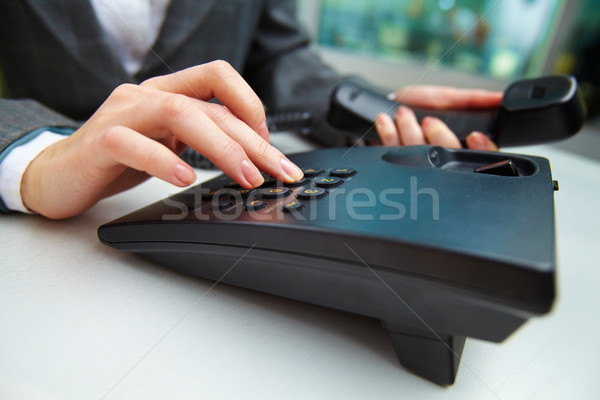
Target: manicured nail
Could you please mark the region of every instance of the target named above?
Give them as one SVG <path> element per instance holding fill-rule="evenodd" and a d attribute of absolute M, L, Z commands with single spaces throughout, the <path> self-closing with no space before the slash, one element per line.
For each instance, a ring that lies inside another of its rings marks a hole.
<path fill-rule="evenodd" d="M 259 170 L 253 164 L 246 160 L 243 160 L 241 164 L 242 173 L 244 177 L 250 186 L 254 188 L 261 185 L 265 181 Z"/>
<path fill-rule="evenodd" d="M 442 121 L 439 119 L 435 117 L 430 116 L 426 116 L 422 119 L 421 124 L 423 127 L 430 126 L 441 123 Z"/>
<path fill-rule="evenodd" d="M 286 181 L 297 181 L 303 178 L 303 173 L 299 167 L 294 164 L 284 156 L 280 160 L 281 166 L 288 179 Z"/>
<path fill-rule="evenodd" d="M 396 114 L 399 116 L 403 116 L 410 112 L 410 109 L 405 106 L 401 106 L 397 108 Z"/>
<path fill-rule="evenodd" d="M 269 131 L 266 122 L 263 122 L 260 126 L 257 131 L 258 134 L 266 140 L 270 139 L 269 138 Z"/>
<path fill-rule="evenodd" d="M 175 168 L 174 172 L 175 176 L 182 184 L 186 186 L 191 184 L 195 181 L 196 177 L 195 173 L 192 168 L 187 165 L 182 163 L 178 163 Z"/>
<path fill-rule="evenodd" d="M 377 124 L 375 125 L 380 125 L 384 126 L 390 123 L 391 121 L 391 119 L 387 114 L 383 113 L 379 113 L 376 117 L 375 123 Z"/>

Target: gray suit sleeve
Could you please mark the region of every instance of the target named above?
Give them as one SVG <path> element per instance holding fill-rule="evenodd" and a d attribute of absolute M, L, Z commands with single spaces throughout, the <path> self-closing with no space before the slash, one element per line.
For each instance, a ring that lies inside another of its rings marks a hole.
<path fill-rule="evenodd" d="M 34 130 L 45 127 L 72 128 L 77 129 L 80 124 L 73 120 L 61 115 L 33 100 L 18 100 L 0 99 L 0 154 L 12 143 Z"/>
<path fill-rule="evenodd" d="M 307 33 L 300 25 L 296 17 L 295 1 L 279 0 L 269 0 L 260 19 L 259 27 L 244 74 L 247 80 L 264 102 L 269 112 L 274 113 L 290 111 L 309 111 L 312 116 L 311 134 L 317 141 L 330 146 L 345 146 L 351 140 L 345 132 L 337 130 L 327 124 L 326 118 L 329 108 L 329 102 L 332 91 L 344 78 L 324 63 L 310 47 L 310 39 Z"/>

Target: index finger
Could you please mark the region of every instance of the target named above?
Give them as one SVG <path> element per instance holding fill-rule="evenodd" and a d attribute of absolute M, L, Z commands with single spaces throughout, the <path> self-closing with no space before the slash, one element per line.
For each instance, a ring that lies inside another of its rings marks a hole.
<path fill-rule="evenodd" d="M 502 99 L 503 93 L 501 92 L 476 89 L 462 89 L 451 87 L 439 86 L 420 85 L 416 86 L 408 86 L 398 91 L 395 96 L 395 100 L 414 107 L 419 107 L 439 109 L 480 108 L 487 108 L 498 107 Z"/>
<path fill-rule="evenodd" d="M 264 108 L 258 96 L 236 70 L 228 63 L 222 60 L 212 61 L 212 62 L 188 68 L 171 74 L 155 77 L 143 82 L 141 86 L 149 86 L 162 91 L 181 94 L 202 100 L 209 100 L 215 97 L 234 114 L 267 141 L 269 137 Z"/>

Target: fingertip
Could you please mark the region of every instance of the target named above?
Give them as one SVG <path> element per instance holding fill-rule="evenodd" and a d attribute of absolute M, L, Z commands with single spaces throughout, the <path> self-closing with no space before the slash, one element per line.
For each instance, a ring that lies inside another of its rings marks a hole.
<path fill-rule="evenodd" d="M 435 117 L 430 116 L 426 116 L 421 120 L 421 124 L 423 128 L 430 127 L 439 122 L 442 123 L 442 121 Z"/>
<path fill-rule="evenodd" d="M 282 156 L 280 160 L 281 167 L 284 173 L 284 182 L 295 182 L 300 180 L 303 178 L 304 174 L 300 168 L 293 163 L 286 157 Z"/>
<path fill-rule="evenodd" d="M 256 166 L 247 160 L 243 160 L 241 163 L 241 168 L 243 177 L 246 182 L 239 182 L 243 186 L 247 188 L 254 188 L 260 186 L 264 182 L 264 178 Z"/>
<path fill-rule="evenodd" d="M 378 113 L 375 120 L 375 124 L 378 125 L 384 126 L 392 122 L 392 120 L 390 116 L 388 114 L 384 113 Z"/>
<path fill-rule="evenodd" d="M 496 144 L 487 136 L 481 132 L 476 131 L 468 135 L 466 139 L 466 144 L 469 149 L 477 150 L 490 151 L 497 151 L 499 150 Z"/>
<path fill-rule="evenodd" d="M 381 113 L 377 115 L 375 122 L 375 127 L 382 144 L 385 146 L 396 146 L 400 144 L 396 128 L 392 119 L 387 113 Z"/>
<path fill-rule="evenodd" d="M 187 186 L 195 182 L 196 178 L 196 175 L 192 168 L 186 163 L 178 163 L 175 167 L 174 173 L 175 177 L 178 182 L 173 182 L 179 186 Z"/>
<path fill-rule="evenodd" d="M 444 122 L 436 117 L 427 116 L 423 118 L 421 123 L 425 136 L 429 144 L 442 146 L 448 148 L 460 148 L 462 147 L 460 142 L 456 135 L 452 132 Z"/>

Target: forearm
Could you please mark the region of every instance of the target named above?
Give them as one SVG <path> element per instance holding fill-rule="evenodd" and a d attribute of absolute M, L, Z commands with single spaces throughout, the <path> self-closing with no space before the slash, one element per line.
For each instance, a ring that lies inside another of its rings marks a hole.
<path fill-rule="evenodd" d="M 18 100 L 0 99 L 0 156 L 11 146 L 14 146 L 31 132 L 41 128 L 47 127 L 68 128 L 77 129 L 81 124 L 52 110 L 33 100 Z"/>

